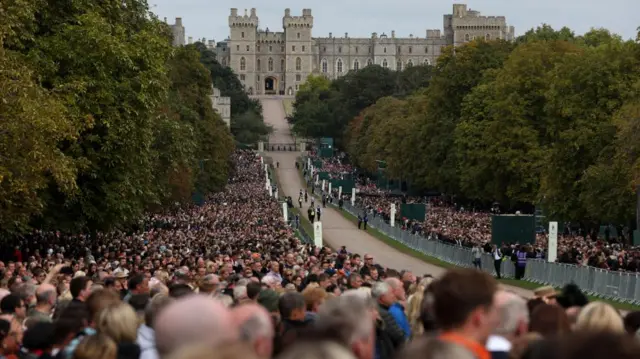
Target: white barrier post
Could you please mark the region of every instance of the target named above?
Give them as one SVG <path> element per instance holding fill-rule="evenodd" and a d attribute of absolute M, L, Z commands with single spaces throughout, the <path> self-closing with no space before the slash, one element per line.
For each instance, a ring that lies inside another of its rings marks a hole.
<path fill-rule="evenodd" d="M 338 197 L 340 199 L 342 195 L 342 186 L 339 186 L 338 192 L 339 190 Z"/>
<path fill-rule="evenodd" d="M 323 178 L 322 183 L 322 188 L 321 186 L 323 193 L 325 190 L 325 188 L 326 182 Z"/>
<path fill-rule="evenodd" d="M 549 222 L 548 250 L 547 257 L 548 262 L 555 262 L 557 258 L 557 249 L 558 227 L 558 222 Z"/>
<path fill-rule="evenodd" d="M 390 226 L 393 227 L 395 226 L 396 208 L 395 202 L 391 204 L 390 215 Z"/>
<path fill-rule="evenodd" d="M 332 188 L 332 184 L 333 183 L 329 182 L 328 187 L 328 193 L 331 194 Z"/>
<path fill-rule="evenodd" d="M 273 197 L 273 187 L 269 184 L 268 188 L 269 192 L 269 196 L 272 197 Z"/>
<path fill-rule="evenodd" d="M 287 202 L 283 202 L 283 218 L 285 223 L 289 222 L 288 221 L 288 207 Z"/>
<path fill-rule="evenodd" d="M 314 223 L 314 245 L 317 247 L 321 247 L 323 246 L 322 233 L 322 223 L 318 221 Z"/>
<path fill-rule="evenodd" d="M 355 186 L 352 190 L 351 203 L 352 206 L 355 206 L 356 193 L 356 189 Z"/>

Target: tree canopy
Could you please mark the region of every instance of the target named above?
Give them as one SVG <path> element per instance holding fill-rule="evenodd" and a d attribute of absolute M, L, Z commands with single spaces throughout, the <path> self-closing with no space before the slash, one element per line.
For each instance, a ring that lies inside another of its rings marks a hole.
<path fill-rule="evenodd" d="M 146 210 L 190 199 L 193 191 L 212 192 L 220 189 L 226 184 L 229 168 L 229 156 L 234 147 L 230 131 L 211 106 L 212 80 L 210 71 L 200 61 L 201 54 L 195 46 L 172 48 L 170 28 L 150 13 L 146 1 L 20 0 L 0 3 L 3 22 L 0 26 L 0 117 L 3 121 L 0 125 L 0 232 L 19 233 L 33 228 L 70 230 L 96 230 L 126 227 L 137 222 Z"/>
<path fill-rule="evenodd" d="M 633 218 L 636 185 L 640 185 L 640 102 L 640 44 L 625 40 L 605 29 L 594 29 L 580 36 L 567 28 L 555 30 L 547 24 L 527 32 L 514 42 L 476 40 L 455 48 L 445 48 L 436 65 L 393 72 L 374 65 L 353 72 L 333 81 L 314 78 L 296 95 L 294 129 L 307 137 L 334 136 L 340 148 L 346 151 L 354 164 L 369 172 L 374 172 L 378 159 L 387 162 L 387 176 L 408 181 L 415 188 L 444 193 L 487 204 L 497 201 L 509 207 L 541 205 L 551 219 L 581 222 L 593 227 L 600 223 L 628 225 Z"/>

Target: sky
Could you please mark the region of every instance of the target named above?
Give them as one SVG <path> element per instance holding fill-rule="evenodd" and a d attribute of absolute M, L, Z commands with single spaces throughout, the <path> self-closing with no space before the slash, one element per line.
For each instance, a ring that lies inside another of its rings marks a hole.
<path fill-rule="evenodd" d="M 334 36 L 343 37 L 346 32 L 351 37 L 370 37 L 373 32 L 390 34 L 394 29 L 397 37 L 407 37 L 411 34 L 418 37 L 426 37 L 426 29 L 443 29 L 443 15 L 452 13 L 452 3 L 466 3 L 470 8 L 488 16 L 505 16 L 509 25 L 515 26 L 516 36 L 544 23 L 558 29 L 566 25 L 579 35 L 593 28 L 605 28 L 620 35 L 625 39 L 635 38 L 640 21 L 640 0 L 471 0 L 467 1 L 435 0 L 314 0 L 148 0 L 152 11 L 162 19 L 166 17 L 171 25 L 177 17 L 182 17 L 187 37 L 220 41 L 226 39 L 229 33 L 228 18 L 231 8 L 238 8 L 238 15 L 244 15 L 244 9 L 256 8 L 262 30 L 268 28 L 272 31 L 282 31 L 282 19 L 285 8 L 290 8 L 292 16 L 301 15 L 303 8 L 311 8 L 314 19 L 313 37 L 328 37 L 330 31 Z"/>

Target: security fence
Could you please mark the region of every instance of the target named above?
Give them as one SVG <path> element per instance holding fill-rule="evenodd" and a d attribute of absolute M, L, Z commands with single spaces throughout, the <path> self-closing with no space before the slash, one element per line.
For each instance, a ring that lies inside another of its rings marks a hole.
<path fill-rule="evenodd" d="M 524 279 L 528 281 L 542 285 L 551 285 L 560 287 L 573 282 L 589 295 L 636 305 L 640 305 L 640 274 L 635 273 L 612 271 L 590 267 L 558 263 L 552 263 L 538 259 L 528 259 Z M 383 233 L 393 240 L 401 243 L 412 249 L 445 262 L 464 267 L 473 267 L 473 255 L 470 249 L 434 240 L 430 240 L 425 237 L 397 227 L 392 227 L 380 217 L 368 217 L 368 226 L 374 228 Z M 481 259 L 481 270 L 495 276 L 494 261 L 491 255 L 484 253 Z M 511 278 L 515 277 L 515 265 L 509 260 L 503 260 L 501 264 L 502 277 Z M 354 216 L 363 215 L 363 210 L 353 206 L 346 200 L 342 207 Z"/>

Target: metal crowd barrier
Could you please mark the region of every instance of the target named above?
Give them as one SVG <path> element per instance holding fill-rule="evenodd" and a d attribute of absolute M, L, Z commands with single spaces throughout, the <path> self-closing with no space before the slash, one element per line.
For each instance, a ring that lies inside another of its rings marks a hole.
<path fill-rule="evenodd" d="M 572 282 L 576 284 L 589 295 L 602 298 L 636 305 L 640 305 L 640 273 L 635 273 L 605 270 L 593 267 L 548 262 L 540 259 L 528 259 L 524 279 L 528 281 L 542 285 L 550 285 L 561 287 Z M 470 249 L 463 247 L 429 239 L 425 237 L 397 227 L 392 227 L 380 217 L 369 216 L 367 225 L 385 234 L 390 238 L 407 246 L 412 249 L 445 262 L 464 267 L 473 267 L 473 255 Z M 481 259 L 481 270 L 495 276 L 494 263 L 491 255 L 484 253 Z M 501 262 L 501 273 L 503 278 L 515 278 L 515 267 L 512 261 L 506 260 Z M 363 214 L 363 209 L 351 205 L 350 201 L 344 201 L 343 208 L 354 216 Z M 337 202 L 335 201 L 330 205 L 337 206 Z"/>

